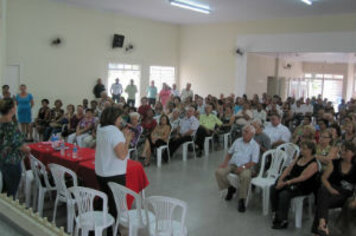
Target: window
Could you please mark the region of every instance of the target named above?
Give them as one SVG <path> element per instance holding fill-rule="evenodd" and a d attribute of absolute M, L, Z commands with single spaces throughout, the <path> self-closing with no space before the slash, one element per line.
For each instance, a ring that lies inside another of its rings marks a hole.
<path fill-rule="evenodd" d="M 296 98 L 305 97 L 317 97 L 318 95 L 322 95 L 322 98 L 326 98 L 333 103 L 335 111 L 342 98 L 343 90 L 343 82 L 344 76 L 335 74 L 327 74 L 315 73 L 317 74 L 305 73 L 304 78 L 296 79 L 289 79 L 288 96 L 292 96 Z"/>
<path fill-rule="evenodd" d="M 156 85 L 158 92 L 161 91 L 164 82 L 165 83 L 171 87 L 176 82 L 175 79 L 175 69 L 174 67 L 154 66 L 150 66 L 150 81 L 155 81 L 155 85 Z"/>
<path fill-rule="evenodd" d="M 139 103 L 140 99 L 140 86 L 141 70 L 139 65 L 124 64 L 120 64 L 110 63 L 108 66 L 108 94 L 110 94 L 111 96 L 110 90 L 111 84 L 115 83 L 115 79 L 118 78 L 123 88 L 124 93 L 120 96 L 123 96 L 126 100 L 128 96 L 125 90 L 126 86 L 130 84 L 130 80 L 133 79 L 138 91 L 136 94 L 136 105 Z"/>

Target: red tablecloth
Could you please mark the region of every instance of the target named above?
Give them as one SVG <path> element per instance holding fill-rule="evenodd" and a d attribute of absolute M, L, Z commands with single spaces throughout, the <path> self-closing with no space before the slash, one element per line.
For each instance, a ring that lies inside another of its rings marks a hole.
<path fill-rule="evenodd" d="M 50 163 L 50 155 L 56 152 L 60 153 L 59 152 L 59 151 L 54 150 L 49 142 L 39 142 L 41 143 L 37 143 L 29 144 L 30 149 L 31 147 L 31 152 L 33 156 L 40 160 L 43 164 L 48 165 L 46 164 Z M 69 149 L 72 149 L 73 148 L 73 144 L 66 143 L 65 146 L 69 147 Z M 30 167 L 29 166 L 28 160 L 25 160 L 26 166 L 26 167 Z"/>
<path fill-rule="evenodd" d="M 74 171 L 75 172 L 77 172 L 79 168 L 79 163 L 85 161 L 93 161 L 95 158 L 95 151 L 94 149 L 86 148 L 78 148 L 77 157 L 78 158 L 73 158 L 72 155 L 72 149 L 65 150 L 65 154 L 63 155 L 62 156 L 60 152 L 54 152 L 50 154 L 50 163 L 55 163 L 61 165 L 70 169 Z"/>
<path fill-rule="evenodd" d="M 129 159 L 127 162 L 126 179 L 126 187 L 138 193 L 145 189 L 149 184 L 149 182 L 145 172 L 140 162 L 134 161 Z M 97 189 L 100 189 L 99 185 L 97 182 L 95 171 L 95 163 L 92 159 L 92 161 L 88 161 L 79 163 L 79 167 L 78 174 L 83 180 L 84 187 L 86 186 Z M 131 196 L 127 198 L 128 207 L 130 208 L 134 200 Z"/>

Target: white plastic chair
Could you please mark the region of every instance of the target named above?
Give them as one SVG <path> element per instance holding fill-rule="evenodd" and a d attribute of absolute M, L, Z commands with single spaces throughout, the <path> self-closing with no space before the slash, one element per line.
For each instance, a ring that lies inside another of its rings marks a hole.
<path fill-rule="evenodd" d="M 162 159 L 162 155 L 165 149 L 167 151 L 168 159 L 169 162 L 170 160 L 170 155 L 169 144 L 171 137 L 171 132 L 168 138 L 167 144 L 165 145 L 163 145 L 157 148 L 156 152 L 157 166 L 158 167 L 160 168 L 161 167 Z"/>
<path fill-rule="evenodd" d="M 278 150 L 282 150 L 286 152 L 287 158 L 286 162 L 284 163 L 284 167 L 285 167 L 289 166 L 294 159 L 294 158 L 299 157 L 300 151 L 299 147 L 295 144 L 291 143 L 286 143 L 279 145 L 276 149 Z"/>
<path fill-rule="evenodd" d="M 57 193 L 54 206 L 53 218 L 52 221 L 55 222 L 58 203 L 62 202 L 66 203 L 67 207 L 67 231 L 70 233 L 74 232 L 73 231 L 74 211 L 74 203 L 75 203 L 70 194 L 66 183 L 66 177 L 70 176 L 73 182 L 73 186 L 78 186 L 77 179 L 77 175 L 71 170 L 60 165 L 54 164 L 50 164 L 48 165 L 51 171 L 51 173 L 54 179 L 56 190 L 57 188 Z"/>
<path fill-rule="evenodd" d="M 269 206 L 270 188 L 275 182 L 282 172 L 284 164 L 287 158 L 285 151 L 274 149 L 276 150 L 271 150 L 267 151 L 263 154 L 262 159 L 260 170 L 258 176 L 252 179 L 249 187 L 248 196 L 251 192 L 251 186 L 253 185 L 262 189 L 262 195 L 263 215 L 267 215 L 269 210 Z M 264 175 L 265 171 L 266 159 L 269 156 L 271 156 L 271 163 L 269 168 L 265 177 Z M 246 204 L 247 206 L 249 198 L 247 196 Z"/>
<path fill-rule="evenodd" d="M 174 198 L 159 196 L 152 196 L 146 199 L 149 210 L 151 207 L 155 215 L 155 222 L 151 228 L 151 235 L 158 236 L 164 235 L 171 236 L 184 236 L 188 235 L 187 229 L 185 225 L 185 221 L 187 209 L 187 205 L 186 202 Z M 174 220 L 173 215 L 174 211 L 179 208 L 181 209 L 181 214 L 180 221 Z"/>
<path fill-rule="evenodd" d="M 17 194 L 17 199 L 20 192 L 24 192 L 23 193 L 25 197 L 25 203 L 27 208 L 29 208 L 31 204 L 32 192 L 32 190 L 35 191 L 35 189 L 33 185 L 34 183 L 34 178 L 33 171 L 31 170 L 26 170 L 26 168 L 23 159 L 21 162 L 22 173 L 21 174 L 21 178 Z"/>
<path fill-rule="evenodd" d="M 147 212 L 147 209 L 144 203 L 144 209 L 142 209 L 143 198 L 140 195 L 122 185 L 112 182 L 108 183 L 108 184 L 113 194 L 116 206 L 117 212 L 116 221 L 114 229 L 114 234 L 112 235 L 116 235 L 120 224 L 130 229 L 135 230 L 143 229 L 149 227 L 147 223 L 147 217 L 149 219 L 148 223 L 154 223 L 155 217 L 151 212 Z M 127 196 L 131 196 L 134 198 L 136 205 L 136 209 L 128 209 L 127 202 Z"/>
<path fill-rule="evenodd" d="M 80 187 L 76 186 L 68 189 L 70 193 L 74 195 L 75 205 L 77 206 L 78 212 L 75 218 L 76 223 L 75 230 L 75 235 L 77 236 L 81 228 L 82 235 L 88 235 L 90 231 L 95 231 L 95 236 L 102 236 L 104 229 L 114 225 L 114 217 L 108 213 L 108 199 L 106 194 L 102 192 L 92 189 L 84 187 Z M 94 211 L 94 199 L 102 199 L 102 211 Z"/>
<path fill-rule="evenodd" d="M 35 193 L 35 200 L 38 196 L 37 209 L 41 217 L 43 214 L 43 209 L 45 194 L 56 190 L 55 186 L 52 186 L 49 181 L 48 174 L 48 173 L 44 164 L 33 156 L 31 154 L 30 159 L 31 167 L 34 177 L 36 184 L 37 191 Z"/>
<path fill-rule="evenodd" d="M 308 207 L 308 211 L 309 219 L 312 218 L 312 212 L 313 196 L 313 192 L 312 194 L 303 196 L 299 196 L 292 199 L 291 204 L 292 208 L 295 212 L 295 227 L 297 228 L 301 228 L 302 226 L 303 208 L 303 204 L 305 199 L 308 199 L 309 204 Z"/>
<path fill-rule="evenodd" d="M 209 146 L 211 142 L 212 151 L 214 151 L 214 138 L 213 140 L 214 135 L 215 134 L 211 135 L 213 136 L 205 137 L 204 144 L 204 153 L 206 157 L 210 155 L 209 154 L 210 147 Z"/>
<path fill-rule="evenodd" d="M 188 149 L 189 145 L 191 145 L 193 150 L 194 155 L 194 159 L 196 159 L 195 141 L 195 136 L 196 135 L 192 136 L 192 140 L 190 141 L 184 142 L 182 145 L 183 151 L 182 151 L 183 153 L 182 158 L 183 156 L 183 161 L 187 161 L 188 155 Z"/>

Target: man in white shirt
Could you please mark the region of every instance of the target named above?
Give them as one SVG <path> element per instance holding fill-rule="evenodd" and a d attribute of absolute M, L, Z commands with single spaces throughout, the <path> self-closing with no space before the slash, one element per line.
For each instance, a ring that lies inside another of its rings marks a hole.
<path fill-rule="evenodd" d="M 182 90 L 181 95 L 181 101 L 184 103 L 187 98 L 189 97 L 193 98 L 193 91 L 191 89 L 191 84 L 189 83 L 187 83 L 186 88 Z"/>
<path fill-rule="evenodd" d="M 262 121 L 262 123 L 265 123 L 266 122 L 267 114 L 265 110 L 263 110 L 263 107 L 261 103 L 258 103 L 257 105 L 257 109 L 253 110 L 253 117 L 254 119 L 258 119 Z"/>
<path fill-rule="evenodd" d="M 245 102 L 243 105 L 243 108 L 239 110 L 235 116 L 236 116 L 236 121 L 235 123 L 240 126 L 246 125 L 253 117 L 253 113 L 252 112 L 249 108 L 249 104 Z"/>
<path fill-rule="evenodd" d="M 115 81 L 115 83 L 113 83 L 110 89 L 110 94 L 111 92 L 113 101 L 118 103 L 120 102 L 120 98 L 123 91 L 122 85 L 119 83 L 119 79 L 118 77 Z"/>
<path fill-rule="evenodd" d="M 180 145 L 188 141 L 192 141 L 192 138 L 195 134 L 200 124 L 198 119 L 194 116 L 195 112 L 195 108 L 193 107 L 188 107 L 186 111 L 186 116 L 182 119 L 181 119 L 179 123 L 177 135 L 173 137 L 169 144 L 170 155 L 173 156 L 174 152 L 178 149 Z"/>
<path fill-rule="evenodd" d="M 264 132 L 268 135 L 271 141 L 272 148 L 274 148 L 280 145 L 281 144 L 290 142 L 291 137 L 291 133 L 289 129 L 285 126 L 281 124 L 281 118 L 279 114 L 275 113 L 270 116 L 271 121 L 271 125 L 265 128 Z"/>
<path fill-rule="evenodd" d="M 203 99 L 204 98 L 198 97 L 196 101 L 197 105 L 197 111 L 198 111 L 200 115 L 205 114 L 205 107 Z"/>
<path fill-rule="evenodd" d="M 220 190 L 228 188 L 228 192 L 225 200 L 230 201 L 232 197 L 236 190 L 230 183 L 227 177 L 229 173 L 233 173 L 238 175 L 240 184 L 239 191 L 239 195 L 238 212 L 245 212 L 245 202 L 250 184 L 252 169 L 259 161 L 260 149 L 259 145 L 257 143 L 253 138 L 255 133 L 255 128 L 251 125 L 245 125 L 242 131 L 242 138 L 237 139 L 230 148 L 223 162 L 215 172 L 216 179 Z"/>
<path fill-rule="evenodd" d="M 179 97 L 180 95 L 179 90 L 177 88 L 176 84 L 173 84 L 172 86 L 171 95 L 173 95 L 173 97 Z"/>
<path fill-rule="evenodd" d="M 302 105 L 304 115 L 310 115 L 310 117 L 313 113 L 313 105 L 311 103 L 309 98 L 307 98 L 305 102 L 306 103 Z"/>

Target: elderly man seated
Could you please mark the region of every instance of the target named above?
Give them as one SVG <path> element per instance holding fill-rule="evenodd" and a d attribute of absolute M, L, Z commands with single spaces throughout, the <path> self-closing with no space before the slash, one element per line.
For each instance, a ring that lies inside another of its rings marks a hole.
<path fill-rule="evenodd" d="M 289 129 L 285 126 L 281 124 L 281 116 L 277 113 L 273 113 L 271 116 L 271 125 L 267 126 L 264 131 L 269 137 L 271 140 L 272 149 L 280 145 L 281 144 L 290 142 L 291 137 L 291 133 Z"/>
<path fill-rule="evenodd" d="M 236 190 L 230 183 L 227 178 L 229 173 L 233 173 L 238 175 L 240 184 L 239 193 L 238 212 L 245 212 L 245 201 L 247 196 L 251 178 L 252 169 L 259 161 L 260 148 L 256 141 L 253 139 L 255 132 L 255 128 L 251 125 L 247 125 L 243 127 L 242 134 L 242 138 L 237 138 L 230 148 L 223 162 L 215 172 L 216 179 L 220 190 L 228 188 L 228 192 L 225 200 L 230 201 L 232 197 Z"/>
<path fill-rule="evenodd" d="M 171 140 L 169 144 L 170 155 L 172 156 L 177 149 L 178 149 L 180 145 L 188 141 L 192 141 L 192 138 L 195 134 L 199 126 L 199 122 L 195 116 L 194 115 L 195 111 L 195 107 L 188 107 L 186 110 L 186 116 L 182 119 L 180 120 L 179 125 L 177 129 L 177 134 Z"/>

